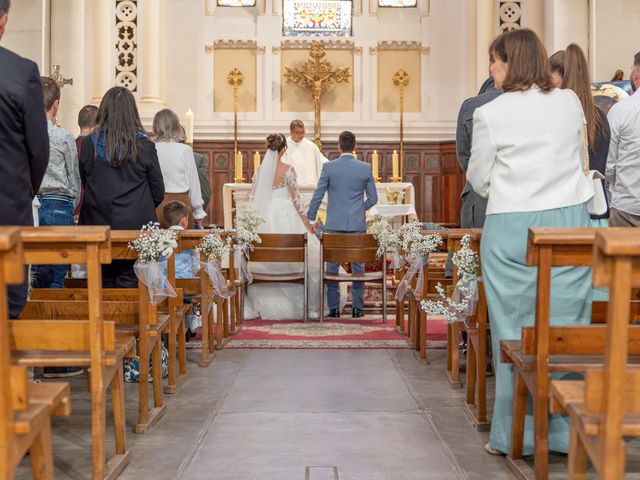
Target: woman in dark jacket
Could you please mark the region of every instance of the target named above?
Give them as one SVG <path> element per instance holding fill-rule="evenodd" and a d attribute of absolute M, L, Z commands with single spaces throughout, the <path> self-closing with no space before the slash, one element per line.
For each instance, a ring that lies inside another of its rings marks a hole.
<path fill-rule="evenodd" d="M 134 98 L 130 91 L 121 87 L 112 87 L 103 98 L 97 114 L 97 128 L 83 142 L 80 159 L 80 174 L 85 193 L 79 219 L 80 225 L 107 225 L 116 230 L 139 230 L 145 223 L 157 221 L 155 209 L 162 201 L 164 196 L 164 185 L 154 143 L 147 136 L 143 130 Z M 110 265 L 103 266 L 103 287 L 108 288 L 130 288 L 137 284 L 132 261 L 115 261 Z"/>

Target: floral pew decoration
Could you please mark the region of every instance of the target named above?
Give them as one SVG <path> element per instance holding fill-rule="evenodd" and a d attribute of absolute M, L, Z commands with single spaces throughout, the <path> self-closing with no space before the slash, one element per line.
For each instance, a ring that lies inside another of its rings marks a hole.
<path fill-rule="evenodd" d="M 458 269 L 458 279 L 451 297 L 447 296 L 443 287 L 439 282 L 436 286 L 439 296 L 439 300 L 423 300 L 420 307 L 429 315 L 435 315 L 444 316 L 449 323 L 460 322 L 475 314 L 478 297 L 479 268 L 477 254 L 471 249 L 472 235 L 465 235 L 461 240 L 461 249 L 453 255 L 453 263 Z"/>
<path fill-rule="evenodd" d="M 136 251 L 138 257 L 134 265 L 134 270 L 137 277 L 147 288 L 150 303 L 157 305 L 168 297 L 175 297 L 177 294 L 168 280 L 168 269 L 167 262 L 169 257 L 177 246 L 175 230 L 160 229 L 158 222 L 150 222 L 142 227 L 139 237 L 128 245 L 129 248 Z"/>
<path fill-rule="evenodd" d="M 234 264 L 238 280 L 249 283 L 254 280 L 248 267 L 247 254 L 253 250 L 253 245 L 257 243 L 261 243 L 261 239 L 258 233 L 258 227 L 265 221 L 256 208 L 250 202 L 236 206 L 236 214 L 235 223 L 236 229 L 234 249 Z"/>
<path fill-rule="evenodd" d="M 416 296 L 416 300 L 420 300 L 423 291 L 424 275 L 424 268 L 428 263 L 430 254 L 436 251 L 439 246 L 443 243 L 442 237 L 437 234 L 431 234 L 423 235 L 421 232 L 423 226 L 422 222 L 415 221 L 401 226 L 398 233 L 400 250 L 409 265 L 408 269 L 398 285 L 396 292 L 396 300 L 402 300 L 411 286 L 414 278 L 417 275 L 416 285 L 414 291 Z"/>
<path fill-rule="evenodd" d="M 222 271 L 222 260 L 229 255 L 231 248 L 231 237 L 227 236 L 224 240 L 221 234 L 224 231 L 218 230 L 214 230 L 213 232 L 205 236 L 202 241 L 196 248 L 197 252 L 205 259 L 200 265 L 209 277 L 213 288 L 214 294 L 220 297 L 227 298 L 231 296 L 231 292 L 226 279 Z"/>

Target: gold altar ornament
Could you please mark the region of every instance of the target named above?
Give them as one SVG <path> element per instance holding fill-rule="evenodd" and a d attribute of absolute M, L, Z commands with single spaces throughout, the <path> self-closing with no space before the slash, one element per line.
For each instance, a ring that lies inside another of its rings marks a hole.
<path fill-rule="evenodd" d="M 318 41 L 314 41 L 311 45 L 309 54 L 311 58 L 304 63 L 302 68 L 292 67 L 285 67 L 284 77 L 288 83 L 299 84 L 311 90 L 314 102 L 315 118 L 314 135 L 315 133 L 315 142 L 319 149 L 322 150 L 321 137 L 321 96 L 331 86 L 335 83 L 339 83 L 348 82 L 351 76 L 350 67 L 333 67 L 331 63 L 327 60 L 323 60 L 326 54 L 324 45 Z"/>
<path fill-rule="evenodd" d="M 57 84 L 62 91 L 65 85 L 73 86 L 73 78 L 65 78 L 61 73 L 61 65 L 52 65 L 50 76 Z M 60 126 L 56 116 L 51 120 L 56 126 Z"/>
<path fill-rule="evenodd" d="M 379 175 L 378 177 L 379 171 L 379 155 L 376 150 L 374 150 L 372 156 L 372 175 L 374 179 L 375 183 L 380 181 Z"/>
<path fill-rule="evenodd" d="M 233 87 L 234 130 L 234 156 L 236 156 L 238 152 L 238 88 L 243 82 L 245 77 L 242 73 L 238 68 L 234 68 L 228 73 L 227 78 L 228 83 Z"/>
<path fill-rule="evenodd" d="M 385 199 L 387 200 L 388 204 L 393 205 L 397 204 L 398 199 L 401 192 L 399 191 L 391 191 L 388 186 L 385 186 Z"/>
<path fill-rule="evenodd" d="M 402 69 L 400 69 L 393 75 L 392 80 L 395 86 L 399 87 L 400 91 L 400 169 L 399 178 L 392 181 L 401 181 L 404 173 L 404 148 L 403 141 L 404 131 L 403 127 L 404 107 L 404 99 L 405 89 L 408 85 L 410 81 L 410 77 L 408 73 Z"/>
<path fill-rule="evenodd" d="M 234 161 L 235 167 L 235 172 L 234 183 L 240 184 L 244 182 L 243 173 L 243 159 L 241 151 L 237 151 L 234 156 L 235 162 Z"/>

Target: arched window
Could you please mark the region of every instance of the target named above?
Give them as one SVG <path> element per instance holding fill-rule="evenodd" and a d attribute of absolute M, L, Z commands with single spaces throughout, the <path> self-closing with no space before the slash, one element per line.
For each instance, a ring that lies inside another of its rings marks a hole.
<path fill-rule="evenodd" d="M 353 5 L 351 0 L 283 0 L 283 36 L 299 36 L 303 35 L 348 37 L 352 36 L 352 19 Z"/>

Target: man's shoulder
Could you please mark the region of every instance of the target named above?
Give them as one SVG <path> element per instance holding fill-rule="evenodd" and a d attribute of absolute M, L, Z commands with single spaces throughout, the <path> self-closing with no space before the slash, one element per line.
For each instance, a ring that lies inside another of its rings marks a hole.
<path fill-rule="evenodd" d="M 623 99 L 622 99 L 616 103 L 611 107 L 607 116 L 610 120 L 613 117 L 626 114 L 630 112 L 636 112 L 640 111 L 640 95 L 635 94 Z"/>
<path fill-rule="evenodd" d="M 11 64 L 16 67 L 21 67 L 25 70 L 30 70 L 37 67 L 36 63 L 31 60 L 21 56 L 12 51 L 7 49 L 3 47 L 0 47 L 0 64 Z"/>
<path fill-rule="evenodd" d="M 52 139 L 57 139 L 68 142 L 75 143 L 76 139 L 71 132 L 64 128 L 56 125 L 50 122 L 49 127 L 49 134 Z"/>

